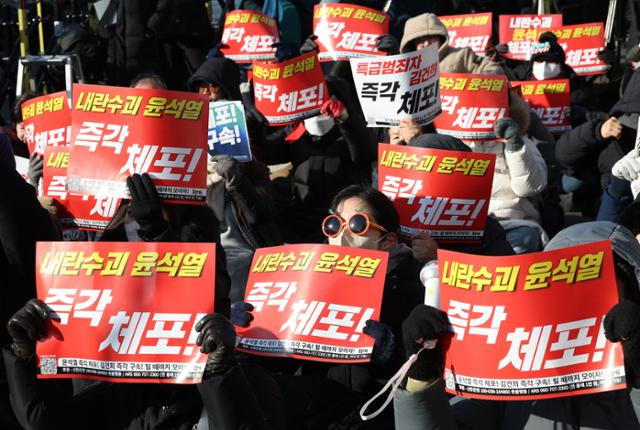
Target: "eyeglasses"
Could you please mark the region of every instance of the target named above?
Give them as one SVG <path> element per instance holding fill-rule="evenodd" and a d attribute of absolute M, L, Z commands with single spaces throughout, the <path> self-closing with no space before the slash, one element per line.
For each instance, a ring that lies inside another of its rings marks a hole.
<path fill-rule="evenodd" d="M 371 221 L 365 213 L 357 213 L 349 218 L 348 222 L 341 217 L 335 214 L 331 214 L 324 219 L 322 225 L 322 230 L 324 235 L 331 238 L 336 237 L 341 233 L 345 226 L 353 234 L 359 236 L 364 236 L 371 227 L 385 234 L 389 232 L 383 227 Z"/>

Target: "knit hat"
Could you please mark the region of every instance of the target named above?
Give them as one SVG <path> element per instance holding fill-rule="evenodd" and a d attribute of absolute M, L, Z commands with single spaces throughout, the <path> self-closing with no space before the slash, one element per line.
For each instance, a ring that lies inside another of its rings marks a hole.
<path fill-rule="evenodd" d="M 531 62 L 553 62 L 561 64 L 564 64 L 566 60 L 564 49 L 557 42 L 557 38 L 552 32 L 546 32 L 539 36 L 539 42 L 531 44 L 530 57 Z"/>

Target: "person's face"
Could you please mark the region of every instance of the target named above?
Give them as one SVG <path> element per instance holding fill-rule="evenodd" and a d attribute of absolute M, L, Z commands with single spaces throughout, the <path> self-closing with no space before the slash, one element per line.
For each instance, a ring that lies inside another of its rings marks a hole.
<path fill-rule="evenodd" d="M 399 127 L 390 127 L 388 132 L 389 134 L 389 143 L 392 145 L 400 145 L 404 144 L 404 142 L 400 134 L 400 132 Z"/>
<path fill-rule="evenodd" d="M 415 40 L 416 51 L 418 51 L 432 44 L 435 44 L 439 49 L 440 45 L 440 37 L 436 36 L 425 36 L 419 38 Z"/>
<path fill-rule="evenodd" d="M 16 124 L 16 134 L 18 139 L 23 142 L 25 141 L 25 137 L 26 133 L 25 127 L 23 122 L 19 122 L 21 123 Z"/>
<path fill-rule="evenodd" d="M 217 101 L 223 98 L 223 93 L 220 87 L 216 85 L 212 84 L 206 84 L 202 83 L 199 87 L 198 92 L 199 94 L 208 95 L 210 101 Z"/>
<path fill-rule="evenodd" d="M 157 81 L 153 79 L 146 78 L 137 82 L 134 88 L 145 89 L 165 89 L 165 88 L 159 85 Z"/>
<path fill-rule="evenodd" d="M 395 237 L 395 235 L 390 233 L 384 233 L 372 227 L 363 235 L 360 236 L 352 234 L 345 226 L 337 237 L 333 238 L 329 238 L 329 244 L 334 245 L 376 250 L 383 250 L 387 251 L 396 243 L 391 243 L 391 236 Z M 360 213 L 365 213 L 369 218 L 371 222 L 378 224 L 377 220 L 371 216 L 371 209 L 365 201 L 357 197 L 352 197 L 342 201 L 336 210 L 336 214 L 347 222 L 354 215 Z"/>

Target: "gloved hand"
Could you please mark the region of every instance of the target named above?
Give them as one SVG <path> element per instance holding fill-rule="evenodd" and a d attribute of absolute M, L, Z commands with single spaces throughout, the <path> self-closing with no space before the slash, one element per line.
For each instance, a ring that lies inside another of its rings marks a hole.
<path fill-rule="evenodd" d="M 394 36 L 390 34 L 380 35 L 376 40 L 375 46 L 379 50 L 385 52 L 389 55 L 397 55 L 399 52 L 399 42 Z"/>
<path fill-rule="evenodd" d="M 447 314 L 444 312 L 430 306 L 424 305 L 418 305 L 412 311 L 402 324 L 403 343 L 407 356 L 418 352 L 423 346 L 424 342 L 434 340 L 439 341 L 447 333 L 449 324 Z M 433 349 L 426 349 L 420 353 L 417 360 L 409 370 L 408 376 L 413 379 L 425 381 L 433 379 L 441 376 L 443 368 L 443 354 L 440 342 L 438 342 Z"/>
<path fill-rule="evenodd" d="M 245 302 L 236 302 L 231 305 L 230 315 L 230 319 L 233 325 L 245 328 L 249 326 L 254 317 L 251 312 L 254 310 L 254 306 L 252 304 Z"/>
<path fill-rule="evenodd" d="M 148 174 L 134 174 L 127 178 L 127 186 L 132 199 L 130 207 L 130 214 L 139 225 L 139 234 L 141 238 L 148 241 L 152 240 L 167 230 L 168 224 L 164 218 L 162 212 L 162 204 L 153 181 Z"/>
<path fill-rule="evenodd" d="M 29 159 L 28 170 L 27 174 L 29 183 L 36 188 L 38 188 L 39 182 L 43 175 L 43 157 L 34 152 L 30 155 Z"/>
<path fill-rule="evenodd" d="M 30 359 L 35 353 L 36 341 L 46 338 L 46 321 L 49 317 L 49 311 L 45 303 L 37 299 L 31 299 L 19 310 L 10 318 L 7 324 L 7 331 L 12 339 L 11 349 L 16 356 L 23 359 Z"/>
<path fill-rule="evenodd" d="M 411 243 L 411 247 L 414 258 L 419 262 L 424 264 L 429 261 L 437 259 L 437 254 L 438 246 L 436 241 L 432 239 L 428 233 L 424 232 L 419 232 L 414 235 Z"/>
<path fill-rule="evenodd" d="M 500 118 L 494 125 L 494 132 L 498 138 L 506 140 L 505 145 L 505 149 L 510 152 L 515 152 L 520 150 L 524 145 L 519 124 L 511 118 Z"/>
<path fill-rule="evenodd" d="M 606 48 L 599 52 L 597 56 L 599 60 L 611 65 L 615 64 L 615 51 L 610 48 Z"/>
<path fill-rule="evenodd" d="M 495 45 L 495 51 L 499 54 L 505 54 L 509 52 L 509 46 L 506 44 L 499 44 Z"/>
<path fill-rule="evenodd" d="M 323 104 L 321 108 L 321 114 L 329 116 L 333 118 L 338 122 L 342 122 L 346 121 L 349 117 L 346 107 L 342 102 L 333 96 Z"/>
<path fill-rule="evenodd" d="M 363 332 L 375 340 L 371 359 L 373 363 L 380 364 L 385 364 L 392 358 L 395 347 L 395 337 L 390 327 L 387 325 L 375 320 L 367 320 L 363 329 Z"/>
<path fill-rule="evenodd" d="M 636 179 L 640 176 L 640 155 L 637 149 L 634 148 L 622 158 L 616 162 L 612 168 L 612 175 L 616 177 L 630 182 Z"/>
<path fill-rule="evenodd" d="M 612 342 L 622 342 L 625 364 L 633 371 L 636 378 L 640 376 L 640 306 L 631 300 L 625 299 L 612 307 L 605 317 L 603 324 L 606 338 Z"/>
<path fill-rule="evenodd" d="M 221 314 L 213 313 L 204 316 L 196 325 L 195 329 L 199 334 L 196 340 L 196 344 L 200 347 L 200 352 L 208 354 L 204 375 L 205 379 L 214 375 L 225 373 L 234 366 L 236 362 L 234 356 L 236 337 L 235 329 L 229 320 Z"/>
<path fill-rule="evenodd" d="M 283 62 L 292 58 L 296 56 L 296 54 L 289 44 L 281 42 L 277 42 L 272 45 L 273 48 L 276 48 L 275 56 L 278 63 Z"/>
<path fill-rule="evenodd" d="M 311 34 L 304 42 L 301 46 L 299 50 L 300 54 L 306 54 L 312 51 L 319 51 L 319 47 L 315 41 L 318 37 L 315 35 Z"/>
<path fill-rule="evenodd" d="M 231 185 L 238 180 L 242 174 L 240 170 L 239 163 L 238 161 L 231 157 L 226 155 L 219 155 L 211 157 L 215 171 L 218 175 L 224 179 L 227 185 Z"/>

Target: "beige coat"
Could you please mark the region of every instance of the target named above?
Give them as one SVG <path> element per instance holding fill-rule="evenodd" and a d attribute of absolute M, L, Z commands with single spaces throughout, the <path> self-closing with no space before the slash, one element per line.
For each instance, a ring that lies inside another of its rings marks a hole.
<path fill-rule="evenodd" d="M 449 46 L 449 36 L 446 28 L 436 15 L 430 13 L 426 13 L 412 18 L 406 22 L 400 48 L 401 53 L 411 52 L 416 49 L 413 41 L 418 38 L 428 36 L 441 36 L 444 40 L 439 49 L 440 72 L 449 73 L 499 74 L 505 74 L 500 65 L 477 55 L 469 48 L 454 48 Z"/>

